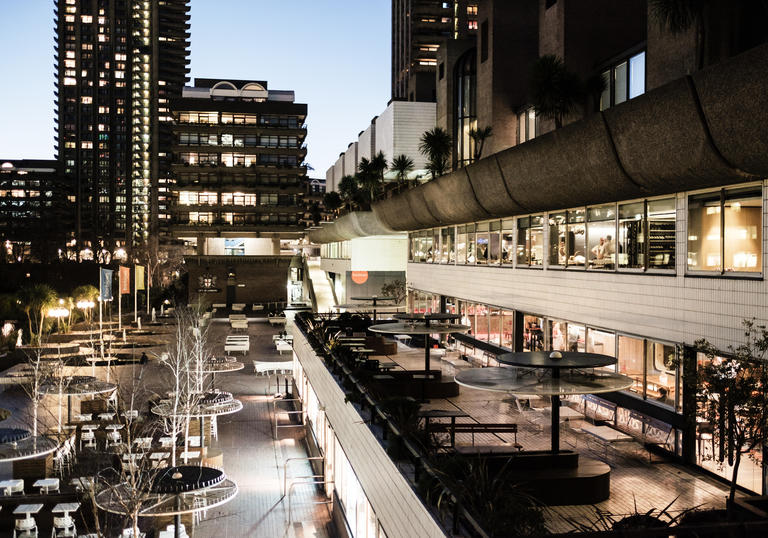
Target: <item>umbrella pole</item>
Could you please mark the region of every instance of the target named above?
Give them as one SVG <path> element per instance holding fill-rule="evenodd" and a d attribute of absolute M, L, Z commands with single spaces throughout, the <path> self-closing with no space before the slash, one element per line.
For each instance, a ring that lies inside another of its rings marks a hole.
<path fill-rule="evenodd" d="M 181 538 L 181 513 L 180 515 L 181 501 L 180 495 L 181 494 L 177 493 L 176 498 L 176 512 L 174 524 L 175 529 L 174 530 L 175 538 Z"/>
<path fill-rule="evenodd" d="M 551 420 L 552 418 L 551 427 L 552 428 L 551 435 L 551 451 L 556 454 L 559 452 L 559 433 L 560 399 L 560 395 L 551 395 Z M 560 378 L 560 372 L 559 368 L 554 368 L 552 371 L 552 377 L 556 379 Z"/>

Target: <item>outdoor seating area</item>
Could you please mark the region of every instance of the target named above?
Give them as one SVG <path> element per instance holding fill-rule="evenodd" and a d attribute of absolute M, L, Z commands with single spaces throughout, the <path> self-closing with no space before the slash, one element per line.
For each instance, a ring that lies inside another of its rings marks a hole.
<path fill-rule="evenodd" d="M 565 392 L 557 401 L 556 414 L 548 393 L 538 394 L 534 388 L 541 377 L 522 370 L 514 396 L 506 390 L 491 392 L 470 389 L 453 383 L 454 375 L 491 373 L 494 368 L 478 368 L 452 346 L 398 332 L 386 337 L 397 348 L 394 354 L 363 353 L 369 341 L 360 319 L 349 317 L 307 322 L 300 313 L 296 323 L 342 387 L 348 400 L 356 403 L 361 417 L 388 448 L 399 439 L 396 461 L 417 477 L 430 470 L 423 468 L 424 448 L 434 457 L 460 456 L 464 461 L 478 461 L 496 458 L 500 467 L 514 457 L 513 474 L 507 480 L 528 484 L 536 498 L 550 506 L 549 527 L 559 532 L 568 531 L 570 520 L 589 519 L 593 504 L 617 514 L 631 514 L 634 502 L 649 508 L 675 499 L 668 491 L 680 492 L 675 509 L 697 506 L 721 506 L 725 486 L 674 463 L 675 427 L 626 408 L 593 392 L 600 392 L 592 378 L 563 374 L 568 383 L 592 383 L 586 394 Z M 452 382 L 456 390 L 448 395 L 418 391 L 421 380 Z M 630 386 L 633 382 L 595 370 L 610 391 L 614 386 Z M 424 370 L 427 341 L 432 368 Z M 640 490 L 626 486 L 639 480 L 644 484 Z M 419 417 L 416 422 L 396 417 Z M 409 393 L 401 388 L 409 385 L 415 389 Z M 697 476 L 694 489 L 690 476 Z M 320 342 L 331 342 L 330 350 Z"/>

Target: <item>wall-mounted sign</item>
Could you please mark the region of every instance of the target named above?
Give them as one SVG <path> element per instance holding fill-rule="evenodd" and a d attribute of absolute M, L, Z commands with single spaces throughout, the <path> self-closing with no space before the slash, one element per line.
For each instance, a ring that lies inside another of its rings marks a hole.
<path fill-rule="evenodd" d="M 351 277 L 352 281 L 357 284 L 364 284 L 368 279 L 368 271 L 351 271 Z"/>

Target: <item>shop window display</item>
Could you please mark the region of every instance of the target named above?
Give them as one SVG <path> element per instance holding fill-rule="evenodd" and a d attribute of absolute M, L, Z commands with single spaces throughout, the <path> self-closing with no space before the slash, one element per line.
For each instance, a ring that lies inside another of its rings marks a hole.
<path fill-rule="evenodd" d="M 613 269 L 615 265 L 616 244 L 615 240 L 616 214 L 615 205 L 611 204 L 595 207 L 590 207 L 587 211 L 588 222 L 587 227 L 588 242 L 587 247 L 587 253 L 590 269 Z"/>
<path fill-rule="evenodd" d="M 724 273 L 729 272 L 741 272 L 754 273 L 762 271 L 762 192 L 760 186 L 729 189 L 688 197 L 688 270 Z"/>
<path fill-rule="evenodd" d="M 566 264 L 569 266 L 584 266 L 586 262 L 586 242 L 585 213 L 585 209 L 567 210 L 566 215 L 567 222 L 566 227 L 566 251 L 567 257 Z"/>
<path fill-rule="evenodd" d="M 539 351 L 544 350 L 543 318 L 530 315 L 524 315 L 523 332 L 523 351 Z"/>

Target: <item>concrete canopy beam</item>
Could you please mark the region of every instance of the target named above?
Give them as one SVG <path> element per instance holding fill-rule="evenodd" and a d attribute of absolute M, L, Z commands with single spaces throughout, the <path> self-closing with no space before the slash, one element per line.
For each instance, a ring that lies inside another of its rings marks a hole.
<path fill-rule="evenodd" d="M 620 161 L 629 175 L 650 192 L 660 194 L 719 185 L 725 180 L 739 179 L 741 175 L 723 160 L 711 143 L 702 117 L 697 106 L 695 94 L 688 78 L 684 78 L 672 82 L 604 112 L 605 118 L 616 146 Z"/>
<path fill-rule="evenodd" d="M 696 73 L 692 77 L 708 127 L 715 145 L 727 161 L 744 172 L 768 178 L 768 83 L 768 44 L 750 50 L 731 60 Z"/>
<path fill-rule="evenodd" d="M 508 190 L 495 155 L 491 156 L 475 163 L 465 169 L 479 204 L 491 215 L 501 217 L 528 211 L 517 203 Z"/>
<path fill-rule="evenodd" d="M 479 205 L 465 168 L 462 168 L 452 173 L 445 175 L 425 184 L 420 187 L 423 191 L 425 201 L 430 212 L 437 220 L 440 225 L 452 224 L 485 219 L 491 215 Z"/>
<path fill-rule="evenodd" d="M 617 161 L 609 135 L 601 115 L 597 114 L 499 153 L 496 157 L 511 196 L 528 211 L 538 211 L 614 201 L 643 195 L 645 191 L 627 177 Z"/>

